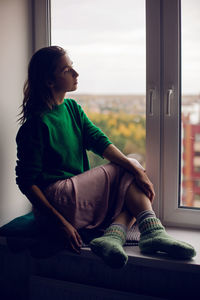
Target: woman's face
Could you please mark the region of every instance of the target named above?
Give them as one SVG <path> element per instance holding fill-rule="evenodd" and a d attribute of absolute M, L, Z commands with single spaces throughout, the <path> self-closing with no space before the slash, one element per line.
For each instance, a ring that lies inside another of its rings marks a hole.
<path fill-rule="evenodd" d="M 63 92 L 64 93 L 76 90 L 77 89 L 77 85 L 78 83 L 77 78 L 79 75 L 73 68 L 73 64 L 69 57 L 66 55 L 62 55 L 58 61 L 57 67 L 55 73 L 54 72 L 55 77 L 54 82 L 53 80 L 52 86 L 55 92 L 61 93 Z"/>

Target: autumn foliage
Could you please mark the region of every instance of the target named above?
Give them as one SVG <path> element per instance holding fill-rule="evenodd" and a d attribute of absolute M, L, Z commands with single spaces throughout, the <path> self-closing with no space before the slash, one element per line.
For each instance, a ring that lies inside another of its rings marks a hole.
<path fill-rule="evenodd" d="M 141 115 L 127 114 L 123 112 L 110 112 L 105 114 L 96 112 L 87 111 L 87 114 L 91 121 L 103 131 L 109 138 L 113 143 L 115 145 L 126 155 L 131 154 L 136 154 L 143 166 L 145 163 L 145 139 L 146 135 L 145 122 L 145 116 Z M 92 167 L 105 163 L 105 161 L 99 157 L 93 154 L 89 153 L 89 157 L 91 166 Z"/>

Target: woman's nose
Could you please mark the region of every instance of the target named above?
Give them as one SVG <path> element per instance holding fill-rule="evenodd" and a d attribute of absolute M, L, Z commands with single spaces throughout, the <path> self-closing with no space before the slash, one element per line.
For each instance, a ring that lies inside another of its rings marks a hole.
<path fill-rule="evenodd" d="M 79 76 L 78 72 L 76 72 L 73 68 L 73 75 L 74 77 L 78 77 Z"/>

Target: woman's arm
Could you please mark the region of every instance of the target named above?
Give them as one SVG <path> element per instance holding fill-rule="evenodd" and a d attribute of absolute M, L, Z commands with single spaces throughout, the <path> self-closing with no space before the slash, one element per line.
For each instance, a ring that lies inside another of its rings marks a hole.
<path fill-rule="evenodd" d="M 72 249 L 78 253 L 80 253 L 80 248 L 82 244 L 82 241 L 80 236 L 75 228 L 57 211 L 49 202 L 41 190 L 37 185 L 32 185 L 28 190 L 26 194 L 27 197 L 32 204 L 42 212 L 50 217 L 51 217 L 51 219 L 55 220 L 55 225 L 56 225 L 62 230 L 64 234 L 67 238 Z"/>
<path fill-rule="evenodd" d="M 141 170 L 141 169 L 132 163 L 117 147 L 112 144 L 110 144 L 104 151 L 103 153 L 103 157 L 110 161 L 115 163 L 121 166 L 125 169 L 133 174 L 133 175 L 137 175 Z"/>
<path fill-rule="evenodd" d="M 129 159 L 116 147 L 112 144 L 111 144 L 104 150 L 103 154 L 103 158 L 104 157 L 108 160 L 119 165 L 134 175 L 137 184 L 139 188 L 143 190 L 143 191 L 152 202 L 154 200 L 155 194 L 154 190 L 153 185 L 143 170 L 135 164 Z"/>
<path fill-rule="evenodd" d="M 16 181 L 22 193 L 26 195 L 30 202 L 37 208 L 46 215 L 48 215 L 54 223 L 64 235 L 69 242 L 69 244 L 74 251 L 79 252 L 81 245 L 81 239 L 76 229 L 53 207 L 45 196 L 41 190 L 35 183 L 40 176 L 42 172 L 43 168 L 44 146 L 45 142 L 45 136 L 48 136 L 48 130 L 46 126 L 40 119 L 36 118 L 30 118 L 28 122 L 27 120 L 20 128 L 16 137 L 17 147 Z"/>

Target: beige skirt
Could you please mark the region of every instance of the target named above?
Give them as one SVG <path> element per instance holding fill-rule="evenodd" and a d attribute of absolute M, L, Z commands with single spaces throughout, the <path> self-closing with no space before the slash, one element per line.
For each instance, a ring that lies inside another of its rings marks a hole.
<path fill-rule="evenodd" d="M 100 228 L 104 229 L 113 222 L 123 209 L 126 193 L 130 185 L 134 179 L 133 175 L 114 163 L 108 163 L 108 164 L 97 167 L 75 176 L 68 179 L 57 181 L 49 186 L 43 191 L 48 200 L 66 219 L 69 222 L 77 229 L 85 228 L 87 229 Z M 34 209 L 35 216 L 38 221 L 42 221 L 42 215 Z M 129 158 L 133 163 L 142 168 L 136 159 Z"/>

